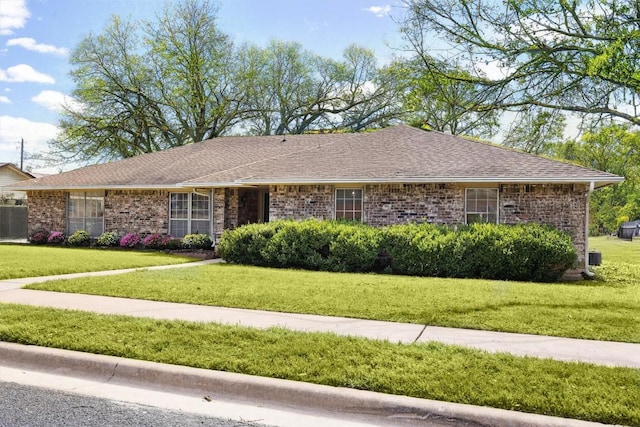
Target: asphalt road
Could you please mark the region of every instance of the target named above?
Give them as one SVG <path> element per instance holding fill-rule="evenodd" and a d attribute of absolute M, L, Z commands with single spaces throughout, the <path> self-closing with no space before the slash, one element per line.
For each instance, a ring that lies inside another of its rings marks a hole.
<path fill-rule="evenodd" d="M 47 389 L 7 382 L 0 382 L 0 427 L 33 427 L 37 426 L 94 427 L 157 427 L 172 426 L 252 427 L 259 425 L 249 422 L 242 422 L 163 409 L 135 404 L 78 395 Z"/>

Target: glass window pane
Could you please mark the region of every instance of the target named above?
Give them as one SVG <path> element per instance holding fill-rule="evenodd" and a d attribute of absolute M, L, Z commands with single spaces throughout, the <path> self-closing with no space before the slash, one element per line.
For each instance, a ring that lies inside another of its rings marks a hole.
<path fill-rule="evenodd" d="M 191 223 L 191 233 L 204 234 L 209 234 L 210 232 L 210 222 L 208 221 L 193 220 Z"/>
<path fill-rule="evenodd" d="M 479 222 L 497 223 L 498 201 L 498 189 L 492 188 L 487 189 L 466 189 L 466 220 L 468 224 Z"/>
<path fill-rule="evenodd" d="M 183 238 L 188 232 L 188 220 L 177 220 L 173 219 L 175 220 L 170 220 L 170 225 L 169 234 L 176 238 Z"/>
<path fill-rule="evenodd" d="M 335 214 L 336 219 L 354 220 L 358 220 L 362 219 L 362 190 L 358 189 L 336 189 Z"/>
<path fill-rule="evenodd" d="M 170 197 L 170 219 L 188 219 L 188 193 L 172 193 Z"/>
<path fill-rule="evenodd" d="M 104 192 L 74 192 L 69 194 L 67 208 L 67 234 L 72 234 L 77 231 L 84 230 L 88 232 L 91 237 L 97 237 L 103 233 L 104 224 L 103 220 L 104 212 Z"/>

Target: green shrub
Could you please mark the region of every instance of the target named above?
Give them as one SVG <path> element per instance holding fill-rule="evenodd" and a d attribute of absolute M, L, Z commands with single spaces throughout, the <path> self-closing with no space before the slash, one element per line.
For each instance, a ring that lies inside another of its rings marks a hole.
<path fill-rule="evenodd" d="M 549 227 L 532 224 L 510 226 L 490 224 L 476 224 L 454 228 L 429 224 L 408 224 L 377 228 L 357 223 L 309 220 L 300 222 L 290 221 L 279 221 L 266 224 L 253 224 L 225 231 L 218 245 L 218 252 L 226 261 L 252 265 L 346 272 L 363 272 L 380 271 L 406 275 L 513 280 L 556 281 L 575 264 L 577 254 L 569 236 Z"/>
<path fill-rule="evenodd" d="M 211 239 L 208 234 L 190 234 L 185 236 L 182 240 L 182 245 L 187 248 L 192 249 L 209 249 L 212 247 L 213 243 Z"/>
<path fill-rule="evenodd" d="M 104 247 L 108 247 L 117 246 L 119 243 L 119 237 L 118 233 L 112 231 L 110 232 L 105 232 L 99 236 L 96 242 L 96 245 Z"/>
<path fill-rule="evenodd" d="M 386 263 L 390 268 L 391 272 L 398 274 L 425 276 L 437 276 L 442 275 L 443 265 L 442 247 L 446 236 L 454 232 L 449 227 L 426 224 L 408 224 L 389 226 L 381 230 L 381 248 L 386 257 Z"/>
<path fill-rule="evenodd" d="M 280 228 L 283 223 L 283 221 L 257 224 L 249 224 L 232 230 L 228 229 L 224 231 L 217 247 L 218 254 L 223 258 L 229 262 L 261 266 L 268 266 L 263 254 L 263 250 L 267 243 Z"/>
<path fill-rule="evenodd" d="M 338 223 L 335 229 L 336 233 L 330 243 L 328 262 L 331 270 L 341 272 L 363 272 L 378 271 L 382 268 L 379 265 L 381 235 L 377 229 L 359 224 Z"/>
<path fill-rule="evenodd" d="M 172 239 L 167 242 L 166 249 L 171 250 L 176 250 L 181 249 L 183 248 L 182 241 L 181 239 L 172 238 Z"/>
<path fill-rule="evenodd" d="M 68 237 L 67 243 L 72 246 L 89 246 L 90 242 L 90 237 L 87 231 L 82 230 L 78 230 Z"/>

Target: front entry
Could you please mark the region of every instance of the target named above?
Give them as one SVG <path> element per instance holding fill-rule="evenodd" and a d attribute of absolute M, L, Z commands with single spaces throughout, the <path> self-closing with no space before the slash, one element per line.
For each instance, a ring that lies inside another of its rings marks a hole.
<path fill-rule="evenodd" d="M 269 196 L 269 191 L 268 187 L 262 187 L 258 188 L 239 188 L 238 225 L 242 225 L 250 223 L 261 223 L 269 221 L 269 205 L 270 201 Z"/>

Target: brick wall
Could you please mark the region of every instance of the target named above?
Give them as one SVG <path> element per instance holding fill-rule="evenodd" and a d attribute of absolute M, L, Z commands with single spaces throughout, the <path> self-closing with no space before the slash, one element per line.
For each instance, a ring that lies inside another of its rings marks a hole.
<path fill-rule="evenodd" d="M 535 222 L 553 226 L 571 235 L 579 257 L 578 266 L 584 266 L 586 205 L 586 199 L 588 191 L 588 184 L 544 184 L 532 185 L 510 184 L 501 186 L 500 199 L 500 222 L 504 224 L 515 224 L 523 222 Z"/>
<path fill-rule="evenodd" d="M 154 233 L 167 234 L 169 226 L 169 217 L 168 206 L 169 192 L 162 190 L 108 190 L 105 196 L 104 231 L 115 231 L 122 235 L 132 231 L 142 234 L 150 234 Z"/>
<path fill-rule="evenodd" d="M 332 219 L 334 206 L 334 187 L 329 185 L 308 185 L 304 186 L 290 185 L 270 186 L 270 201 L 269 214 L 271 220 L 286 219 L 294 219 L 298 220 L 314 218 L 319 219 Z"/>
<path fill-rule="evenodd" d="M 365 222 L 375 226 L 413 222 L 424 222 L 440 224 L 457 224 L 464 223 L 464 188 L 451 184 L 382 184 L 380 185 L 367 185 L 364 190 L 364 208 Z"/>
<path fill-rule="evenodd" d="M 28 217 L 28 228 L 30 233 L 36 229 L 43 228 L 49 231 L 66 231 L 66 192 L 62 191 L 44 191 L 39 190 L 35 191 L 28 191 L 27 194 L 29 208 Z"/>
<path fill-rule="evenodd" d="M 239 192 L 238 188 L 226 188 L 225 191 L 225 208 L 224 229 L 231 229 L 235 228 L 238 224 L 239 216 Z"/>
<path fill-rule="evenodd" d="M 213 190 L 213 201 L 214 205 L 213 212 L 213 225 L 215 238 L 216 242 L 221 236 L 225 228 L 225 224 L 226 200 L 226 189 L 222 188 L 217 188 Z"/>

